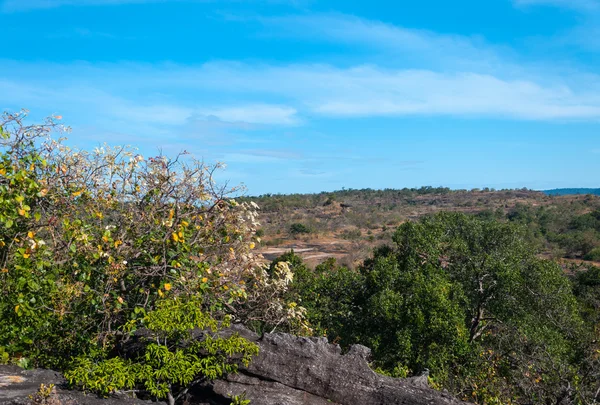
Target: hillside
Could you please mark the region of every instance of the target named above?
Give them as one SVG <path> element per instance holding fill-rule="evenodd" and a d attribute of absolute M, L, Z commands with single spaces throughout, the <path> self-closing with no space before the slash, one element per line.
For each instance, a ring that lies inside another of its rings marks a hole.
<path fill-rule="evenodd" d="M 291 248 L 313 267 L 329 257 L 334 257 L 343 264 L 352 267 L 370 254 L 373 247 L 390 242 L 395 228 L 402 223 L 442 211 L 454 211 L 507 221 L 519 222 L 531 229 L 531 236 L 539 245 L 544 255 L 579 262 L 598 244 L 598 235 L 578 231 L 578 227 L 586 225 L 572 223 L 578 216 L 588 214 L 600 207 L 600 198 L 587 195 L 548 195 L 542 192 L 523 189 L 513 190 L 451 190 L 447 188 L 422 187 L 418 189 L 355 190 L 351 189 L 313 194 L 267 195 L 240 198 L 244 201 L 255 201 L 260 207 L 260 221 L 263 228 L 258 232 L 262 235 L 261 252 L 270 261 Z M 580 244 L 589 244 L 581 250 Z M 567 237 L 575 231 L 572 238 Z"/>

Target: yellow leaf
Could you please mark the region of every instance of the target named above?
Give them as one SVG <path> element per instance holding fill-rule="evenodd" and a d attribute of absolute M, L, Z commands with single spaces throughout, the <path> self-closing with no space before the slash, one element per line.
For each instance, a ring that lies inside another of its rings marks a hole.
<path fill-rule="evenodd" d="M 224 290 L 228 290 L 230 288 L 226 285 L 224 286 L 223 287 Z"/>
<path fill-rule="evenodd" d="M 30 239 L 33 239 L 35 235 L 35 233 L 31 231 L 29 231 L 27 235 Z"/>
<path fill-rule="evenodd" d="M 114 247 L 116 248 L 123 243 L 122 241 L 118 240 L 114 242 Z"/>
<path fill-rule="evenodd" d="M 81 195 L 83 191 L 81 190 L 74 192 L 72 194 L 73 197 L 77 197 Z"/>
<path fill-rule="evenodd" d="M 0 273 L 7 273 L 9 272 L 7 268 L 4 268 L 0 270 Z"/>
<path fill-rule="evenodd" d="M 204 283 L 207 283 L 208 279 L 209 278 L 204 277 L 204 279 L 203 277 L 201 281 Z"/>
<path fill-rule="evenodd" d="M 4 247 L 6 245 L 5 242 L 0 240 L 0 247 Z"/>
<path fill-rule="evenodd" d="M 20 307 L 20 305 L 16 305 L 14 310 L 16 311 L 14 312 L 18 312 Z"/>
<path fill-rule="evenodd" d="M 178 242 L 179 241 L 179 237 L 177 233 L 173 233 L 172 236 L 172 238 L 174 242 Z"/>
<path fill-rule="evenodd" d="M 102 239 L 104 242 L 108 242 L 109 239 L 105 234 L 102 238 Z"/>
<path fill-rule="evenodd" d="M 21 256 L 23 256 L 23 258 L 28 259 L 30 256 L 30 254 L 25 253 Z"/>
<path fill-rule="evenodd" d="M 31 164 L 29 168 L 29 171 L 34 171 L 35 167 L 34 164 Z"/>
<path fill-rule="evenodd" d="M 170 283 L 166 283 L 164 284 L 164 288 L 166 291 L 170 291 L 172 287 L 172 286 Z"/>
<path fill-rule="evenodd" d="M 117 299 L 118 302 L 122 304 L 124 302 L 123 298 L 119 296 Z"/>
<path fill-rule="evenodd" d="M 1 169 L 0 170 L 0 175 L 4 175 L 6 174 L 6 170 L 7 169 L 3 168 Z"/>
<path fill-rule="evenodd" d="M 158 292 L 158 294 L 161 298 L 164 294 L 162 291 L 162 290 L 159 289 Z"/>
<path fill-rule="evenodd" d="M 173 219 L 174 215 L 174 211 L 172 208 L 169 212 L 169 220 Z"/>
<path fill-rule="evenodd" d="M 186 227 L 190 224 L 186 221 L 183 221 L 181 222 L 182 226 Z"/>
<path fill-rule="evenodd" d="M 249 245 L 250 249 L 254 249 L 255 247 L 255 243 L 253 242 L 252 241 Z"/>

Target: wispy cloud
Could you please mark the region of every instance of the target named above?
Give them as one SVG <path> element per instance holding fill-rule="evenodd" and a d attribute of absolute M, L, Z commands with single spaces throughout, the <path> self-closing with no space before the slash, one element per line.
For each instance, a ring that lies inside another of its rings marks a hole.
<path fill-rule="evenodd" d="M 427 71 L 388 71 L 367 67 L 337 72 L 338 85 L 327 93 L 327 96 L 315 101 L 314 107 L 317 112 L 336 116 L 409 115 L 438 115 L 483 116 L 538 120 L 559 119 L 600 119 L 600 98 L 596 93 L 576 92 L 566 86 L 543 86 L 534 82 L 522 80 L 505 80 L 489 75 L 467 73 L 457 74 L 444 74 Z M 346 91 L 347 87 L 352 87 L 352 91 Z"/>
<path fill-rule="evenodd" d="M 255 124 L 290 125 L 294 125 L 300 122 L 296 115 L 296 109 L 290 107 L 264 104 L 251 104 L 240 106 L 231 106 L 219 108 L 213 108 L 201 110 L 201 114 L 211 117 L 215 117 L 222 121 L 233 122 L 239 122 Z"/>
<path fill-rule="evenodd" d="M 524 9 L 533 9 L 539 6 L 555 7 L 574 11 L 580 14 L 576 24 L 572 27 L 566 30 L 557 33 L 550 38 L 542 38 L 534 39 L 539 45 L 549 50 L 552 55 L 556 50 L 565 49 L 572 54 L 573 48 L 577 48 L 586 52 L 596 52 L 600 51 L 600 44 L 597 39 L 600 34 L 600 0 L 513 0 L 513 4 L 519 8 Z"/>
<path fill-rule="evenodd" d="M 172 0 L 4 0 L 0 7 L 3 12 L 15 12 L 39 9 L 47 9 L 65 6 L 100 6 L 124 4 L 156 3 L 159 2 L 174 1 Z M 174 0 L 177 1 L 184 1 L 182 0 Z"/>
<path fill-rule="evenodd" d="M 514 4 L 519 7 L 536 6 L 551 6 L 572 9 L 582 11 L 594 11 L 600 9 L 600 0 L 513 0 Z"/>
<path fill-rule="evenodd" d="M 48 9 L 66 6 L 106 6 L 126 4 L 166 3 L 182 2 L 221 2 L 226 1 L 235 2 L 239 0 L 4 0 L 0 0 L 0 11 L 5 12 L 20 12 L 41 9 Z M 299 7 L 311 0 L 262 0 L 264 2 L 285 4 L 296 7 Z M 251 0 L 259 3 L 261 0 Z"/>
<path fill-rule="evenodd" d="M 71 110 L 76 115 L 108 122 L 115 121 L 139 130 L 140 126 L 178 126 L 195 119 L 253 125 L 301 125 L 303 116 L 351 117 L 424 115 L 476 116 L 531 120 L 600 120 L 600 77 L 593 75 L 565 80 L 550 79 L 540 75 L 537 81 L 527 77 L 502 77 L 498 75 L 467 72 L 439 72 L 422 69 L 388 69 L 367 65 L 344 68 L 309 64 L 277 65 L 216 62 L 193 67 L 172 65 L 156 66 L 109 65 L 91 68 L 84 64 L 52 65 L 32 65 L 10 62 L 5 70 L 0 67 L 0 104 L 18 105 L 45 110 L 52 104 L 53 111 L 59 108 L 65 116 Z M 133 98 L 130 94 L 146 94 L 144 99 Z M 68 77 L 68 85 L 62 85 L 62 77 Z"/>
<path fill-rule="evenodd" d="M 311 14 L 309 15 L 295 15 L 268 17 L 249 17 L 229 16 L 230 18 L 253 19 L 263 24 L 266 29 L 263 35 L 270 36 L 289 36 L 322 42 L 328 42 L 351 45 L 355 51 L 377 52 L 385 54 L 386 64 L 441 67 L 445 69 L 464 68 L 473 68 L 492 69 L 501 58 L 501 53 L 511 53 L 509 49 L 490 45 L 482 37 L 457 35 L 404 27 L 344 14 Z"/>

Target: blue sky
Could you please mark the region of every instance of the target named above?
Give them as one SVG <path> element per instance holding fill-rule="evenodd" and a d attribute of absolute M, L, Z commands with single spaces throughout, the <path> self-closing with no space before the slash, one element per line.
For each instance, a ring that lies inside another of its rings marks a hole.
<path fill-rule="evenodd" d="M 87 149 L 102 143 L 136 145 L 145 156 L 159 151 L 171 156 L 185 149 L 208 161 L 224 161 L 228 166 L 219 179 L 248 186 L 248 194 L 310 192 L 348 188 L 394 188 L 426 186 L 518 188 L 599 187 L 600 147 L 600 0 L 468 0 L 372 1 L 250 0 L 0 0 L 0 24 L 3 40 L 0 58 L 0 110 L 30 109 L 32 121 L 51 114 L 60 114 L 73 129 L 68 142 Z"/>

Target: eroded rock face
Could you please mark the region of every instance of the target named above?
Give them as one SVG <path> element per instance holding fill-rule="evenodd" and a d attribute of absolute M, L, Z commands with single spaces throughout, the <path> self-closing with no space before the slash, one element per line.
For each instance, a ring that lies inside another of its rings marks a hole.
<path fill-rule="evenodd" d="M 326 338 L 310 338 L 298 337 L 286 334 L 267 334 L 260 338 L 245 331 L 240 331 L 248 339 L 256 341 L 260 346 L 260 353 L 252 362 L 248 368 L 241 369 L 239 374 L 230 376 L 226 380 L 214 382 L 214 391 L 222 395 L 231 394 L 239 395 L 245 391 L 247 398 L 252 400 L 252 405 L 318 405 L 325 404 L 356 405 L 394 405 L 399 404 L 424 405 L 461 404 L 461 402 L 444 393 L 432 389 L 427 385 L 426 378 L 397 379 L 380 375 L 372 371 L 367 364 L 371 349 L 356 344 L 350 348 L 349 352 L 343 355 L 339 346 L 328 343 Z M 281 396 L 265 394 L 276 390 Z"/>
<path fill-rule="evenodd" d="M 267 334 L 261 337 L 240 326 L 234 326 L 223 334 L 238 333 L 260 346 L 260 353 L 247 368 L 241 368 L 239 373 L 194 390 L 195 395 L 187 398 L 185 404 L 221 405 L 230 403 L 230 396 L 245 393 L 252 405 L 451 405 L 465 404 L 448 395 L 430 388 L 425 377 L 397 379 L 376 374 L 368 367 L 369 349 L 360 345 L 353 345 L 346 354 L 342 354 L 339 345 L 329 344 L 325 338 L 312 338 L 298 337 L 283 333 Z M 36 403 L 28 396 L 35 395 L 41 384 L 55 384 L 56 388 L 46 404 L 53 405 L 146 404 L 150 402 L 124 397 L 104 399 L 64 389 L 64 378 L 58 373 L 46 370 L 25 370 L 12 366 L 0 366 L 0 405 L 22 405 Z"/>

